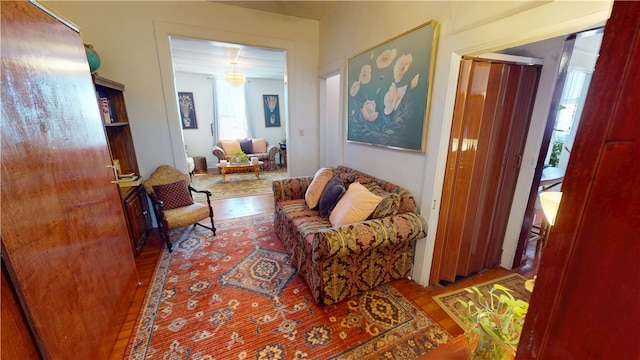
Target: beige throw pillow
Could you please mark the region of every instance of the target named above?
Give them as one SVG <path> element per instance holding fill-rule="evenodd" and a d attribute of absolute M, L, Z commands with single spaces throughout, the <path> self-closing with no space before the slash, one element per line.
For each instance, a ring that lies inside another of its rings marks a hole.
<path fill-rule="evenodd" d="M 220 144 L 222 148 L 225 153 L 225 155 L 230 156 L 233 152 L 241 150 L 240 143 L 238 139 L 233 139 L 235 140 L 220 140 Z"/>
<path fill-rule="evenodd" d="M 343 196 L 338 202 L 331 213 L 329 219 L 333 228 L 366 220 L 371 214 L 381 201 L 382 197 L 374 194 L 368 190 L 360 183 L 352 183 Z"/>
<path fill-rule="evenodd" d="M 266 140 L 264 139 L 254 139 L 252 140 L 253 146 L 253 153 L 255 154 L 266 153 L 267 151 Z"/>
<path fill-rule="evenodd" d="M 331 168 L 320 168 L 315 174 L 313 179 L 306 191 L 305 196 L 305 201 L 309 209 L 315 208 L 318 204 L 320 198 L 326 186 L 333 176 L 333 172 Z"/>

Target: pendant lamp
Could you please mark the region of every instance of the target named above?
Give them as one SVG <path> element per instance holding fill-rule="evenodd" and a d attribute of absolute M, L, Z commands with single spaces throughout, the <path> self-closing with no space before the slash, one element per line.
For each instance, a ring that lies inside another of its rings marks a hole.
<path fill-rule="evenodd" d="M 225 71 L 224 76 L 225 80 L 231 85 L 237 87 L 241 85 L 245 82 L 245 74 L 244 74 L 240 72 L 236 71 L 236 68 L 237 62 L 233 62 L 231 63 L 233 67 L 232 71 Z"/>

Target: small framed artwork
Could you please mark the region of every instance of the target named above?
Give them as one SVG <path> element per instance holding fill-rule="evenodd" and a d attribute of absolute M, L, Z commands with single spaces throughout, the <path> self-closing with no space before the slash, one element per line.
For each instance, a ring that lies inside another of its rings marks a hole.
<path fill-rule="evenodd" d="M 265 123 L 266 127 L 280 127 L 280 118 L 279 103 L 279 99 L 278 95 L 263 95 L 263 101 L 265 116 Z"/>
<path fill-rule="evenodd" d="M 426 148 L 427 128 L 438 31 L 438 24 L 434 21 L 430 21 L 360 53 L 348 59 L 348 94 L 347 141 L 410 151 L 425 152 Z"/>
<path fill-rule="evenodd" d="M 178 92 L 178 101 L 180 112 L 182 127 L 184 129 L 198 129 L 194 103 L 193 93 L 189 92 Z"/>

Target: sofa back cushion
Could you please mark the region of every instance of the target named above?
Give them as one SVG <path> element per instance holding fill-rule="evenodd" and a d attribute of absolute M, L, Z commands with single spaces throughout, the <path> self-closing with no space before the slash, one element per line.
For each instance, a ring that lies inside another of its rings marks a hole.
<path fill-rule="evenodd" d="M 226 156 L 230 156 L 233 152 L 242 150 L 241 149 L 240 144 L 240 142 L 237 138 L 232 140 L 221 140 L 219 141 L 219 145 L 223 150 L 224 151 Z"/>
<path fill-rule="evenodd" d="M 374 209 L 373 213 L 369 217 L 369 219 L 376 219 L 388 216 L 392 216 L 397 214 L 399 210 L 400 206 L 400 196 L 395 193 L 391 193 L 384 191 L 375 181 L 364 185 L 368 190 L 377 195 L 381 197 L 382 199 L 378 206 Z"/>

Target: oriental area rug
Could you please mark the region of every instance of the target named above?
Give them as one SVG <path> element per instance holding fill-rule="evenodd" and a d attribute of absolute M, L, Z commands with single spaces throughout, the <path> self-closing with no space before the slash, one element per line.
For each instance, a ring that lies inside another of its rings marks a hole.
<path fill-rule="evenodd" d="M 280 170 L 260 172 L 260 179 L 257 179 L 253 172 L 226 174 L 226 182 L 223 182 L 221 174 L 194 174 L 192 178 L 192 186 L 198 190 L 209 190 L 212 194 L 211 200 L 217 200 L 247 196 L 272 194 L 272 181 L 287 178 L 287 169 L 278 169 Z M 206 196 L 199 194 L 194 194 L 194 201 L 206 201 Z"/>
<path fill-rule="evenodd" d="M 345 300 L 335 305 L 323 307 L 316 305 L 306 284 L 297 274 L 281 242 L 273 230 L 273 214 L 268 214 L 217 221 L 217 237 L 204 229 L 189 227 L 173 231 L 174 252 L 163 251 L 125 354 L 125 359 L 400 359 L 415 359 L 451 339 L 447 332 L 389 284 Z"/>
<path fill-rule="evenodd" d="M 477 297 L 475 293 L 471 294 L 464 289 L 460 289 L 450 292 L 433 296 L 433 300 L 440 305 L 447 314 L 463 329 L 467 329 L 469 326 L 465 319 L 466 309 L 457 300 L 461 300 L 466 302 L 470 300 L 477 301 Z M 486 299 L 490 299 L 489 292 L 494 284 L 499 284 L 511 290 L 511 294 L 517 299 L 529 302 L 529 294 L 525 287 L 525 278 L 519 274 L 515 273 L 482 283 L 474 285 L 482 292 Z"/>

